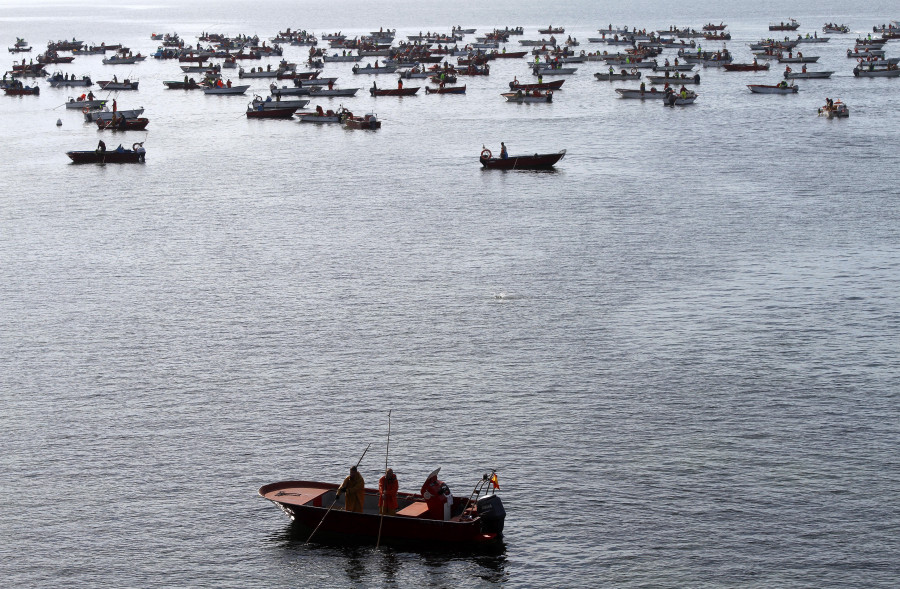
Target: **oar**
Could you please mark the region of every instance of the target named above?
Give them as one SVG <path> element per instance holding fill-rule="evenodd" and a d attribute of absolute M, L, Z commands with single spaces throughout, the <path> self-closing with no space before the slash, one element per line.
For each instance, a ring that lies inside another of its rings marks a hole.
<path fill-rule="evenodd" d="M 376 545 L 376 549 L 378 549 L 380 545 L 380 540 L 382 529 L 384 513 L 387 507 L 385 498 L 382 495 L 381 499 L 385 503 L 380 510 L 379 530 Z M 386 477 L 388 466 L 389 444 L 390 439 L 391 419 L 391 410 L 389 410 L 389 424 L 386 449 L 385 466 L 385 477 Z"/>
<path fill-rule="evenodd" d="M 322 524 L 336 503 L 338 499 L 336 491 L 334 500 L 324 515 L 322 519 L 310 535 L 307 540 L 305 544 L 309 544 L 311 540 Z M 359 460 L 356 466 L 358 467 L 368 450 L 371 445 L 371 442 L 366 448 Z"/>

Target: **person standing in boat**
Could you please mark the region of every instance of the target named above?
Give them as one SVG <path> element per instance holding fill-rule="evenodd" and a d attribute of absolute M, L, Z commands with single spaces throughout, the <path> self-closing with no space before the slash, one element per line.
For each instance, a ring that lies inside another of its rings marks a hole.
<path fill-rule="evenodd" d="M 364 480 L 355 465 L 350 468 L 350 473 L 344 480 L 336 492 L 335 500 L 337 500 L 342 492 L 346 493 L 345 504 L 345 510 L 347 511 L 363 513 L 364 500 Z"/>
<path fill-rule="evenodd" d="M 437 478 L 440 468 L 438 468 L 429 475 L 422 487 L 420 491 L 428 506 L 428 510 L 429 516 L 433 519 L 446 521 L 450 519 L 451 509 L 453 500 L 451 492 L 445 483 Z"/>
<path fill-rule="evenodd" d="M 508 152 L 504 142 L 501 142 L 501 150 L 500 155 L 501 159 L 508 159 Z"/>
<path fill-rule="evenodd" d="M 397 496 L 399 488 L 399 482 L 392 469 L 389 468 L 379 481 L 379 513 L 385 515 L 396 515 L 398 504 Z"/>

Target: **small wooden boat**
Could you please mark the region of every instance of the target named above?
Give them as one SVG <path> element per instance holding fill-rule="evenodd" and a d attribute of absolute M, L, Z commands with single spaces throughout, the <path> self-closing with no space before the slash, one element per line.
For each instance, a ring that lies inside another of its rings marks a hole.
<path fill-rule="evenodd" d="M 667 71 L 673 72 L 674 71 L 682 72 L 687 71 L 692 71 L 694 68 L 694 64 L 690 63 L 675 63 L 677 64 L 665 65 L 655 65 L 652 69 L 657 72 L 662 71 L 664 72 Z"/>
<path fill-rule="evenodd" d="M 787 23 L 783 22 L 776 24 L 771 24 L 768 26 L 768 30 L 773 31 L 791 31 L 799 29 L 800 23 L 792 18 Z"/>
<path fill-rule="evenodd" d="M 428 88 L 430 87 L 425 87 L 425 94 L 465 94 L 466 90 L 466 85 L 461 86 L 445 86 L 434 89 Z"/>
<path fill-rule="evenodd" d="M 98 129 L 103 130 L 125 131 L 130 130 L 144 130 L 149 123 L 149 119 L 141 117 L 133 118 L 117 117 L 119 118 L 105 120 L 100 118 L 96 122 Z"/>
<path fill-rule="evenodd" d="M 206 87 L 199 84 L 192 79 L 186 82 L 184 81 L 163 81 L 163 84 L 169 89 L 189 90 L 200 89 Z"/>
<path fill-rule="evenodd" d="M 295 111 L 296 111 L 296 107 L 268 108 L 264 108 L 261 102 L 255 108 L 252 102 L 246 112 L 246 118 L 267 119 L 292 119 Z"/>
<path fill-rule="evenodd" d="M 346 115 L 353 116 L 349 110 L 342 108 L 338 111 L 334 111 L 330 109 L 325 110 L 320 106 L 313 111 L 308 111 L 295 113 L 301 123 L 328 124 L 341 123 L 342 116 Z"/>
<path fill-rule="evenodd" d="M 101 109 L 106 104 L 107 100 L 89 100 L 85 98 L 77 97 L 79 98 L 69 97 L 68 101 L 65 104 L 65 108 L 71 110 L 76 110 L 89 111 Z"/>
<path fill-rule="evenodd" d="M 537 90 L 557 90 L 561 88 L 565 81 L 566 80 L 556 80 L 551 82 L 533 83 L 521 83 L 516 80 L 508 83 L 511 90 L 528 90 L 532 91 Z"/>
<path fill-rule="evenodd" d="M 50 86 L 54 88 L 63 87 L 90 87 L 93 83 L 89 76 L 85 75 L 78 79 L 73 76 L 67 78 L 62 74 L 58 73 L 48 79 Z"/>
<path fill-rule="evenodd" d="M 533 74 L 539 76 L 545 76 L 568 75 L 574 74 L 578 68 L 570 67 L 551 67 L 535 66 L 532 71 Z"/>
<path fill-rule="evenodd" d="M 819 60 L 820 56 L 805 56 L 801 55 L 784 57 L 783 55 L 777 58 L 780 63 L 814 63 Z"/>
<path fill-rule="evenodd" d="M 608 82 L 618 81 L 639 80 L 642 76 L 641 72 L 636 71 L 633 73 L 623 70 L 619 73 L 598 72 L 593 75 L 599 81 L 610 81 Z"/>
<path fill-rule="evenodd" d="M 838 24 L 830 23 L 823 26 L 823 32 L 830 34 L 845 34 L 850 32 L 849 26 L 842 24 Z"/>
<path fill-rule="evenodd" d="M 382 122 L 373 114 L 368 114 L 358 117 L 348 113 L 342 116 L 342 120 L 344 127 L 348 129 L 367 130 L 376 130 L 381 128 Z"/>
<path fill-rule="evenodd" d="M 116 117 L 133 118 L 137 118 L 144 113 L 144 108 L 137 108 L 139 109 L 118 110 L 114 111 L 106 110 L 81 110 L 84 116 L 85 122 L 95 122 L 98 120 L 112 120 L 114 113 Z"/>
<path fill-rule="evenodd" d="M 733 63 L 723 64 L 723 70 L 732 72 L 739 71 L 766 71 L 770 69 L 770 63 L 766 62 L 762 64 L 756 63 Z"/>
<path fill-rule="evenodd" d="M 506 158 L 494 158 L 489 149 L 483 148 L 479 158 L 480 163 L 484 168 L 491 169 L 547 169 L 551 168 L 566 155 L 566 149 L 556 153 L 509 156 Z"/>
<path fill-rule="evenodd" d="M 5 95 L 12 96 L 37 95 L 41 94 L 38 85 L 30 86 L 22 85 L 21 83 L 16 83 L 15 85 L 11 85 L 4 88 Z"/>
<path fill-rule="evenodd" d="M 818 114 L 827 118 L 844 118 L 849 117 L 849 109 L 846 104 L 839 100 L 832 101 L 828 100 L 824 106 L 818 109 Z"/>
<path fill-rule="evenodd" d="M 250 86 L 248 85 L 236 85 L 238 86 L 226 87 L 228 86 L 204 88 L 204 94 L 209 95 L 241 95 L 245 93 Z"/>
<path fill-rule="evenodd" d="M 777 85 L 758 85 L 760 84 L 746 85 L 752 93 L 767 94 L 790 94 L 797 93 L 800 89 L 795 85 L 786 83 L 785 81 Z"/>
<path fill-rule="evenodd" d="M 543 29 L 538 29 L 538 34 L 549 34 L 553 35 L 558 34 L 563 34 L 565 31 L 564 27 L 555 27 L 550 26 Z"/>
<path fill-rule="evenodd" d="M 355 96 L 359 88 L 324 88 L 316 86 L 309 89 L 308 95 L 312 97 L 350 97 Z"/>
<path fill-rule="evenodd" d="M 525 90 L 518 90 L 514 92 L 502 93 L 501 94 L 507 102 L 522 103 L 548 103 L 552 102 L 553 96 L 553 91 L 543 91 L 537 90 L 533 91 Z"/>
<path fill-rule="evenodd" d="M 883 68 L 875 68 L 874 66 L 862 67 L 856 67 L 852 70 L 855 77 L 896 77 L 900 76 L 900 69 L 895 65 L 894 65 Z"/>
<path fill-rule="evenodd" d="M 684 85 L 696 85 L 700 83 L 700 74 L 695 74 L 692 76 L 686 76 L 682 77 L 678 76 L 648 76 L 647 78 L 651 84 L 661 84 Z"/>
<path fill-rule="evenodd" d="M 274 503 L 292 519 L 303 539 L 329 543 L 373 544 L 379 542 L 393 546 L 407 546 L 416 548 L 445 547 L 456 549 L 474 549 L 495 544 L 502 538 L 505 516 L 505 511 L 499 496 L 490 491 L 483 491 L 485 484 L 479 483 L 469 498 L 453 497 L 450 519 L 445 521 L 432 518 L 424 499 L 418 494 L 399 492 L 396 515 L 378 515 L 378 490 L 365 488 L 362 512 L 345 511 L 345 498 L 336 499 L 337 484 L 309 481 L 283 481 L 262 486 L 258 491 L 260 496 Z"/>
<path fill-rule="evenodd" d="M 636 89 L 616 88 L 615 91 L 619 94 L 620 98 L 627 99 L 638 99 L 642 100 L 653 99 L 657 99 L 661 100 L 665 97 L 665 93 L 652 88 L 650 90 L 640 89 Z"/>
<path fill-rule="evenodd" d="M 420 87 L 384 89 L 379 89 L 375 87 L 369 89 L 372 96 L 411 96 L 416 94 Z"/>
<path fill-rule="evenodd" d="M 785 79 L 829 79 L 834 72 L 832 71 L 803 71 L 797 72 L 789 71 L 785 71 L 783 75 Z"/>
<path fill-rule="evenodd" d="M 104 90 L 138 90 L 139 81 L 133 81 L 126 79 L 121 82 L 115 81 L 97 81 L 100 88 Z"/>
<path fill-rule="evenodd" d="M 686 106 L 694 103 L 697 97 L 695 92 L 688 90 L 684 90 L 681 92 L 675 92 L 671 87 L 665 92 L 665 97 L 663 102 L 664 106 Z"/>
<path fill-rule="evenodd" d="M 116 150 L 108 150 L 72 151 L 66 152 L 67 156 L 76 164 L 93 163 L 144 163 L 146 151 L 143 147 L 143 143 L 134 143 L 131 150 L 124 148 L 120 145 Z"/>
<path fill-rule="evenodd" d="M 136 56 L 124 57 L 118 56 L 114 56 L 102 59 L 102 63 L 106 65 L 130 65 L 135 63 L 140 60 L 140 55 Z"/>
<path fill-rule="evenodd" d="M 309 104 L 310 100 L 305 99 L 285 100 L 280 100 L 264 99 L 260 96 L 256 95 L 251 103 L 252 110 L 257 110 L 261 109 L 266 110 L 273 110 L 285 108 L 301 109 L 305 107 Z"/>
<path fill-rule="evenodd" d="M 353 74 L 373 74 L 371 75 L 396 73 L 397 66 L 373 66 L 367 63 L 365 67 L 360 67 L 358 64 L 353 66 L 352 70 Z"/>

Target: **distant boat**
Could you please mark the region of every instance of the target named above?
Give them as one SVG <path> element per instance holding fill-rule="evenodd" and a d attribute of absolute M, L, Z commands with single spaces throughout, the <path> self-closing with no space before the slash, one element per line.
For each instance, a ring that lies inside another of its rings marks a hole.
<path fill-rule="evenodd" d="M 485 148 L 480 154 L 479 161 L 484 168 L 491 169 L 547 169 L 551 168 L 566 155 L 566 150 L 562 150 L 556 153 L 509 156 L 506 158 L 497 158 L 493 157 L 491 151 Z"/>

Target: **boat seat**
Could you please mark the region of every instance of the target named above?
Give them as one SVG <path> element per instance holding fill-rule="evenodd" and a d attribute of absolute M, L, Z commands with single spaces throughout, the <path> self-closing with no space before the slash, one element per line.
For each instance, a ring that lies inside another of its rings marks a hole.
<path fill-rule="evenodd" d="M 419 518 L 423 518 L 427 516 L 428 510 L 428 506 L 426 502 L 414 502 L 397 512 L 397 516 L 401 516 Z"/>

